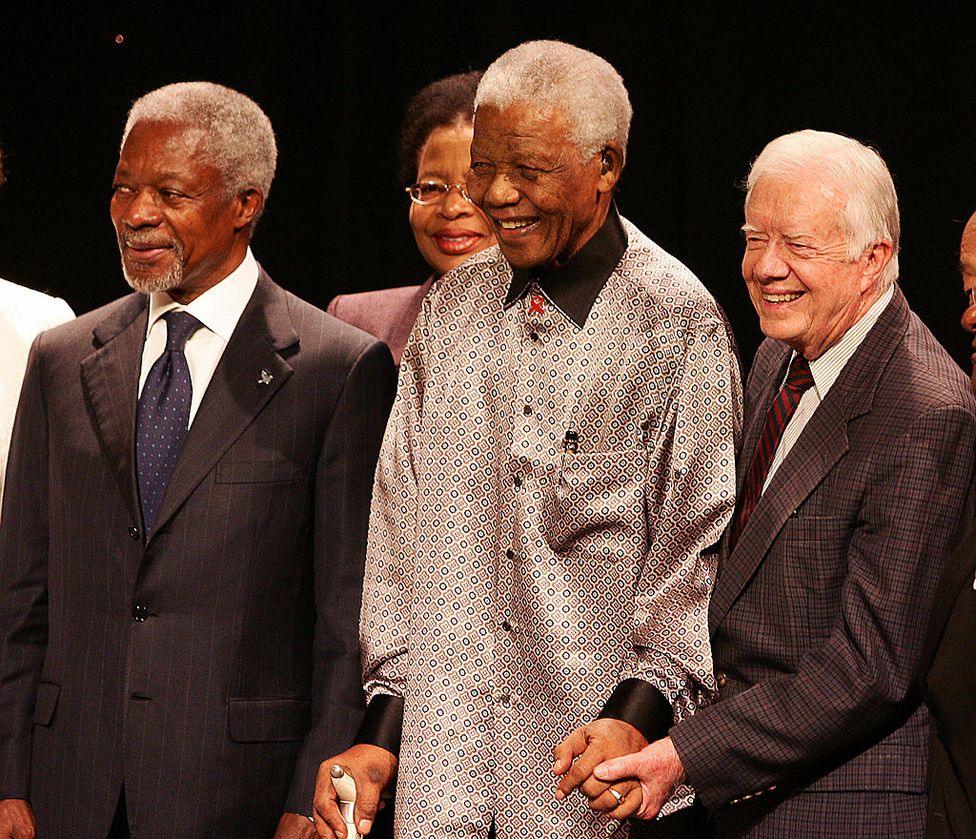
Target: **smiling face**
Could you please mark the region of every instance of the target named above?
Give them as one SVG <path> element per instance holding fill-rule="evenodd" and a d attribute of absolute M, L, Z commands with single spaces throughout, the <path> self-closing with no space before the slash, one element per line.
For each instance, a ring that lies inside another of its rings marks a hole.
<path fill-rule="evenodd" d="M 124 275 L 132 288 L 145 293 L 165 291 L 181 302 L 188 302 L 230 274 L 244 258 L 249 237 L 248 228 L 263 200 L 253 189 L 244 195 L 227 197 L 219 171 L 200 154 L 205 132 L 172 122 L 138 122 L 126 139 L 114 177 L 111 215 L 118 239 Z"/>
<path fill-rule="evenodd" d="M 460 264 L 472 254 L 494 243 L 494 238 L 486 218 L 476 206 L 461 195 L 459 190 L 453 189 L 436 204 L 420 205 L 410 201 L 409 221 L 420 252 L 437 275 L 442 275 Z M 470 164 L 470 150 L 473 128 L 470 122 L 462 122 L 448 126 L 439 126 L 431 131 L 420 152 L 418 164 L 417 181 L 439 181 L 449 185 L 463 183 Z"/>
<path fill-rule="evenodd" d="M 472 164 L 467 180 L 468 195 L 489 217 L 504 256 L 517 268 L 555 267 L 564 263 L 597 232 L 605 219 L 623 160 L 619 149 L 611 143 L 600 153 L 584 158 L 571 138 L 569 123 L 559 110 L 541 110 L 527 103 L 516 103 L 501 109 L 485 104 L 477 110 L 471 154 Z"/>
<path fill-rule="evenodd" d="M 758 179 L 746 204 L 744 231 L 746 246 L 741 269 L 764 335 L 786 343 L 811 361 L 835 344 L 885 290 L 877 279 L 891 255 L 891 243 L 877 242 L 853 261 L 847 257 L 848 240 L 840 226 L 840 216 L 845 197 L 814 178 L 792 181 L 769 176 Z"/>

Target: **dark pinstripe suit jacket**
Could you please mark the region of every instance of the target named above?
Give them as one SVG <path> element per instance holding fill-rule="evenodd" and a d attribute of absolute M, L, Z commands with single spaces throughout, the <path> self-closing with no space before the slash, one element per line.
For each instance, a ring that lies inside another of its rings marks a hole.
<path fill-rule="evenodd" d="M 911 688 L 933 595 L 973 475 L 976 410 L 969 382 L 914 314 L 897 288 L 893 299 L 851 359 L 771 481 L 730 556 L 725 548 L 710 607 L 710 626 L 721 701 L 675 727 L 671 735 L 700 799 L 711 812 L 727 808 L 715 827 L 720 835 L 859 837 L 919 836 L 923 827 L 928 718 L 913 699 Z M 789 349 L 769 339 L 760 347 L 749 378 L 740 479 L 750 463 L 767 409 L 782 378 Z M 918 793 L 913 796 L 875 795 L 871 793 Z"/>
<path fill-rule="evenodd" d="M 0 538 L 0 797 L 27 797 L 35 809 L 40 838 L 106 836 L 123 781 L 133 837 L 267 837 L 284 810 L 310 813 L 317 762 L 347 747 L 360 721 L 362 702 L 357 626 L 367 517 L 375 461 L 394 387 L 395 373 L 386 347 L 279 288 L 263 273 L 209 384 L 151 532 L 142 535 L 133 462 L 134 418 L 147 313 L 146 296 L 134 294 L 41 335 L 34 344 L 15 426 Z M 135 621 L 135 607 L 144 607 L 148 618 Z"/>

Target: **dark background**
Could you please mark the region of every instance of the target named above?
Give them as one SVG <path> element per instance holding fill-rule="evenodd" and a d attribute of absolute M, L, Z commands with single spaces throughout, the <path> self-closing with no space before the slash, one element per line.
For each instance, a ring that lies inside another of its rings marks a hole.
<path fill-rule="evenodd" d="M 0 11 L 0 142 L 6 150 L 9 183 L 0 190 L 0 276 L 64 297 L 80 313 L 126 292 L 108 212 L 109 189 L 125 114 L 134 97 L 170 81 L 208 79 L 241 89 L 262 104 L 276 129 L 280 153 L 278 174 L 253 246 L 257 257 L 279 283 L 323 307 L 334 293 L 421 282 L 426 273 L 406 225 L 407 200 L 393 179 L 393 141 L 405 101 L 421 85 L 448 73 L 485 66 L 505 49 L 530 38 L 557 37 L 598 52 L 619 69 L 628 87 L 635 110 L 627 168 L 617 201 L 623 214 L 693 269 L 727 309 L 747 359 L 760 339 L 739 275 L 741 203 L 737 182 L 766 141 L 781 133 L 809 126 L 849 134 L 878 147 L 893 172 L 902 207 L 902 286 L 911 304 L 961 364 L 968 364 L 968 341 L 957 324 L 963 303 L 956 266 L 961 225 L 976 207 L 976 150 L 973 100 L 976 63 L 974 16 L 962 7 L 834 6 L 783 3 L 746 7 L 664 3 L 542 4 L 524 2 L 400 3 L 394 12 L 370 3 L 296 6 L 272 2 L 205 5 L 102 4 L 69 12 L 7 2 Z"/>

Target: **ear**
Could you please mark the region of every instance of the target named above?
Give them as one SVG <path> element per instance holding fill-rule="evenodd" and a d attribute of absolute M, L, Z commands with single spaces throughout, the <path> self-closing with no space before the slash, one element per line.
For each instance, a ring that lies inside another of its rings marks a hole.
<path fill-rule="evenodd" d="M 600 167 L 600 175 L 596 190 L 601 193 L 613 193 L 622 173 L 624 158 L 621 147 L 616 142 L 610 142 L 599 153 L 598 159 Z"/>
<path fill-rule="evenodd" d="M 861 281 L 861 290 L 864 294 L 876 287 L 883 271 L 890 261 L 894 252 L 892 243 L 887 240 L 881 240 L 870 245 L 863 256 L 864 264 Z"/>
<path fill-rule="evenodd" d="M 264 205 L 264 196 L 260 191 L 254 188 L 248 188 L 239 194 L 234 200 L 236 217 L 234 226 L 236 230 L 250 228 L 260 213 Z"/>

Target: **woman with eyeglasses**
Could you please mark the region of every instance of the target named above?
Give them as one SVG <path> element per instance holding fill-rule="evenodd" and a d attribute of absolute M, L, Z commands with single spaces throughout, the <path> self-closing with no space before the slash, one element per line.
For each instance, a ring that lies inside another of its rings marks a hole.
<path fill-rule="evenodd" d="M 423 285 L 336 296 L 328 306 L 328 312 L 366 331 L 387 343 L 397 364 L 424 297 L 435 280 L 477 252 L 494 243 L 494 237 L 486 218 L 468 198 L 464 186 L 465 176 L 470 164 L 470 146 L 473 134 L 472 120 L 474 97 L 482 72 L 474 71 L 444 78 L 425 87 L 410 100 L 401 126 L 397 148 L 397 173 L 409 199 L 409 220 L 418 248 L 433 272 Z"/>

